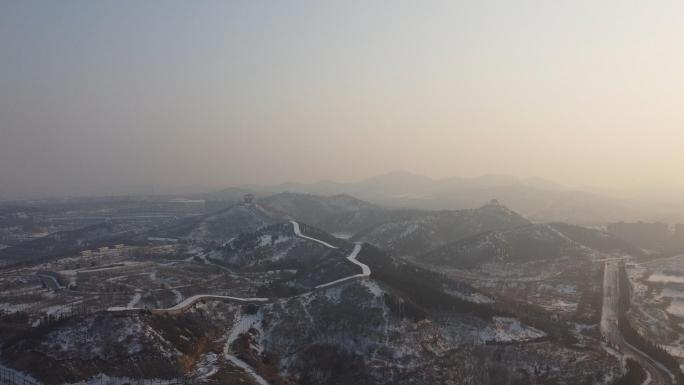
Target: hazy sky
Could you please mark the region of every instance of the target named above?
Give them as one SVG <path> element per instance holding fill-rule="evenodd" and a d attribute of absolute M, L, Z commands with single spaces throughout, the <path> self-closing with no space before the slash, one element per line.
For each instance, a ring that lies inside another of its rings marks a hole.
<path fill-rule="evenodd" d="M 353 180 L 393 170 L 406 170 L 436 177 L 493 173 L 544 177 L 575 186 L 684 188 L 684 2 L 680 1 L 391 1 L 67 1 L 0 0 L 0 196 L 63 194 L 118 193 L 150 185 L 229 185 L 327 179 Z"/>

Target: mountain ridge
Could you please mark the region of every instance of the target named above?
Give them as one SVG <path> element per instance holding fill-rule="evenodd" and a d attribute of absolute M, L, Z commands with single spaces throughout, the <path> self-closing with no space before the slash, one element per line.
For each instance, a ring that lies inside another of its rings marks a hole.
<path fill-rule="evenodd" d="M 684 209 L 672 208 L 657 210 L 657 203 L 642 203 L 598 194 L 568 187 L 545 178 L 535 177 L 520 178 L 507 175 L 484 175 L 477 177 L 454 177 L 435 179 L 407 172 L 398 171 L 353 182 L 322 181 L 311 183 L 285 183 L 273 185 L 254 185 L 229 188 L 201 196 L 206 199 L 237 201 L 247 192 L 262 197 L 283 192 L 325 195 L 347 194 L 381 206 L 397 208 L 438 209 L 463 209 L 479 207 L 484 201 L 495 198 L 504 202 L 515 211 L 536 222 L 567 222 L 578 225 L 604 225 L 608 222 L 622 220 L 636 220 L 674 222 L 684 221 Z"/>

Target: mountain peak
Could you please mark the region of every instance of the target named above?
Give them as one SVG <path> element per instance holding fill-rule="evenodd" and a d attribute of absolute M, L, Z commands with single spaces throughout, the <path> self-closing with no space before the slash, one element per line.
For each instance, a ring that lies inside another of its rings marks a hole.
<path fill-rule="evenodd" d="M 505 205 L 501 204 L 498 200 L 498 199 L 493 198 L 483 205 L 484 206 L 490 206 L 501 207 L 505 207 Z"/>
<path fill-rule="evenodd" d="M 510 213 L 514 213 L 514 211 L 509 208 L 505 204 L 501 203 L 498 199 L 494 198 L 492 198 L 481 206 L 479 207 L 482 209 L 495 209 L 508 212 Z"/>

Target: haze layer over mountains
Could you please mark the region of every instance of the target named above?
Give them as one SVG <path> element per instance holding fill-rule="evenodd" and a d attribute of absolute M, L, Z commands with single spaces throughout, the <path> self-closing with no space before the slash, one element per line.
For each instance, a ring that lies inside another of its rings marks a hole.
<path fill-rule="evenodd" d="M 208 200 L 240 200 L 245 193 L 253 193 L 259 196 L 265 196 L 273 193 L 286 192 L 327 195 L 348 194 L 370 202 L 389 207 L 428 209 L 434 210 L 476 208 L 490 199 L 496 199 L 530 219 L 538 222 L 560 221 L 584 225 L 604 225 L 610 221 L 631 220 L 662 221 L 668 223 L 684 221 L 684 209 L 681 205 L 616 197 L 579 190 L 538 177 L 520 178 L 504 175 L 487 175 L 471 178 L 457 177 L 435 179 L 406 172 L 394 172 L 351 183 L 342 183 L 331 181 L 322 181 L 310 184 L 298 183 L 285 183 L 274 185 L 250 185 L 225 189 L 203 195 Z"/>

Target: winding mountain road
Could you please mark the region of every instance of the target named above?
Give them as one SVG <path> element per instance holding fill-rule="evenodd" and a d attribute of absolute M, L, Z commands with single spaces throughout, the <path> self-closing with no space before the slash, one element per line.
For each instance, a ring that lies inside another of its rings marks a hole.
<path fill-rule="evenodd" d="M 242 303 L 264 303 L 273 300 L 269 298 L 246 298 L 208 294 L 200 294 L 188 298 L 169 308 L 151 309 L 150 312 L 154 314 L 167 314 L 174 315 L 183 313 L 189 309 L 198 302 L 203 300 L 216 301 L 224 301 Z M 330 287 L 353 279 L 370 277 L 371 272 L 370 267 L 356 259 L 362 248 L 363 244 L 358 241 L 346 259 L 361 268 L 361 273 L 339 279 L 326 283 L 315 286 L 314 290 Z M 315 242 L 332 249 L 340 249 L 322 240 L 304 235 L 301 231 L 299 223 L 293 220 L 289 222 L 292 224 L 295 235 L 301 238 Z M 129 303 L 129 306 L 123 307 L 110 307 L 107 311 L 138 311 L 144 309 L 132 307 Z"/>
<path fill-rule="evenodd" d="M 301 229 L 299 223 L 293 220 L 289 221 L 293 226 L 294 234 L 301 238 L 310 240 L 321 244 L 329 248 L 334 249 L 338 249 L 338 247 L 332 245 L 324 241 L 304 235 L 301 231 Z"/>
<path fill-rule="evenodd" d="M 674 377 L 669 370 L 642 351 L 627 342 L 620 331 L 618 325 L 618 321 L 620 297 L 620 280 L 619 267 L 620 261 L 616 260 L 612 260 L 605 263 L 603 287 L 603 302 L 600 328 L 607 341 L 616 346 L 623 355 L 632 359 L 639 363 L 647 373 L 647 378 L 643 385 L 667 385 L 674 384 Z"/>
<path fill-rule="evenodd" d="M 318 289 L 332 286 L 352 279 L 369 277 L 371 272 L 368 266 L 356 260 L 356 256 L 357 257 L 362 248 L 362 243 L 355 243 L 355 246 L 351 253 L 347 256 L 347 260 L 362 268 L 362 273 L 346 277 L 333 281 L 323 284 L 315 286 L 315 289 Z"/>

